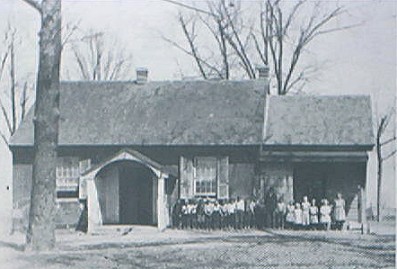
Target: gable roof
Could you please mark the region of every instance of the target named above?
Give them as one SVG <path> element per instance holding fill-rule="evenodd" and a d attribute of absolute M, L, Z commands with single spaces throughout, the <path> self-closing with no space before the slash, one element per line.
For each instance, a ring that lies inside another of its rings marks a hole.
<path fill-rule="evenodd" d="M 269 96 L 266 112 L 266 128 L 264 132 L 264 145 L 287 145 L 334 146 L 373 146 L 373 133 L 371 107 L 371 101 L 369 96 L 345 96 Z"/>
<path fill-rule="evenodd" d="M 61 82 L 59 145 L 214 145 L 249 145 L 260 144 L 262 140 L 264 109 L 264 81 L 256 80 L 248 81 L 188 81 L 166 82 L 149 82 L 143 85 L 139 85 L 134 82 Z M 9 142 L 11 146 L 33 146 L 33 108 Z"/>
<path fill-rule="evenodd" d="M 88 174 L 93 173 L 93 177 L 97 176 L 96 175 L 101 169 L 110 164 L 118 161 L 129 160 L 133 160 L 144 165 L 153 171 L 157 171 L 160 173 L 164 173 L 168 174 L 167 177 L 170 175 L 176 178 L 178 177 L 178 171 L 175 167 L 169 166 L 164 166 L 144 155 L 137 151 L 128 148 L 124 148 L 116 153 L 105 160 L 93 166 L 82 174 L 83 177 L 87 176 Z"/>

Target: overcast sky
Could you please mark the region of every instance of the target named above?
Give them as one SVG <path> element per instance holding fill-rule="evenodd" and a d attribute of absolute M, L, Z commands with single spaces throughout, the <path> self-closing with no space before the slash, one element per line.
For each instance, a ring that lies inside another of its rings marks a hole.
<path fill-rule="evenodd" d="M 348 11 L 334 22 L 335 26 L 359 24 L 359 26 L 343 31 L 335 32 L 319 38 L 310 45 L 309 52 L 304 60 L 320 65 L 321 70 L 306 88 L 304 92 L 312 94 L 371 94 L 375 112 L 382 114 L 396 104 L 396 0 L 380 1 L 368 0 L 364 1 L 338 1 Z M 185 55 L 162 40 L 161 34 L 181 42 L 183 39 L 175 17 L 179 8 L 172 4 L 163 1 L 147 0 L 106 0 L 101 1 L 83 0 L 63 0 L 63 18 L 65 22 L 80 22 L 80 28 L 100 30 L 116 39 L 133 55 L 133 68 L 140 66 L 148 67 L 150 80 L 172 80 L 179 79 L 181 73 L 188 76 L 197 74 L 191 60 Z M 8 23 L 16 27 L 21 41 L 17 50 L 18 77 L 33 79 L 35 75 L 37 47 L 37 34 L 40 24 L 39 17 L 33 9 L 21 1 L 15 0 L 0 0 L 0 39 L 4 33 Z M 4 185 L 11 183 L 11 158 L 5 146 L 0 144 L 0 179 L 2 183 L 0 194 L 3 198 Z M 388 206 L 395 206 L 395 174 L 393 167 L 394 160 L 390 159 L 386 164 L 385 195 Z M 374 156 L 372 152 L 369 164 L 368 186 L 370 190 L 369 201 L 375 202 L 375 184 L 376 174 Z M 256 7 L 259 1 L 244 1 Z M 196 6 L 203 5 L 203 1 L 195 1 Z M 331 7 L 336 1 L 325 1 Z M 0 123 L 0 128 L 4 128 L 3 118 Z M 66 64 L 71 59 L 63 59 Z M 193 1 L 184 1 L 190 5 Z M 0 45 L 0 54 L 4 48 Z M 63 74 L 67 71 L 64 67 Z M 69 65 L 68 69 L 74 69 Z M 0 91 L 4 91 L 4 86 Z"/>

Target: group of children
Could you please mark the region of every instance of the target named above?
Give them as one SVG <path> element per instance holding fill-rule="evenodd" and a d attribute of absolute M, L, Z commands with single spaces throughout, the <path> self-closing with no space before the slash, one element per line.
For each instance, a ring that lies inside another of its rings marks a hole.
<path fill-rule="evenodd" d="M 178 200 L 173 209 L 172 215 L 173 221 L 173 225 L 175 228 L 188 229 L 206 229 L 210 230 L 223 229 L 234 229 L 253 228 L 255 224 L 254 219 L 254 215 L 255 201 L 253 200 L 247 203 L 247 202 L 237 196 L 237 199 L 219 200 L 208 198 L 191 199 L 187 201 L 183 200 Z"/>
<path fill-rule="evenodd" d="M 297 202 L 297 203 L 290 202 L 285 209 L 285 221 L 286 227 L 296 229 L 318 229 L 329 230 L 331 227 L 331 223 L 335 223 L 335 229 L 341 230 L 346 217 L 345 212 L 345 202 L 342 197 L 341 193 L 338 193 L 333 205 L 330 204 L 327 199 L 322 199 L 320 207 L 317 206 L 315 199 L 312 199 L 311 204 L 308 200 L 308 196 L 304 196 L 301 203 Z"/>
<path fill-rule="evenodd" d="M 183 229 L 205 229 L 209 230 L 224 229 L 262 228 L 297 229 L 320 229 L 329 230 L 331 227 L 331 223 L 335 223 L 335 228 L 341 230 L 345 221 L 345 202 L 339 192 L 332 206 L 327 199 L 322 199 L 319 208 L 314 198 L 310 203 L 308 197 L 304 196 L 301 203 L 297 202 L 284 203 L 283 198 L 277 199 L 277 196 L 272 195 L 258 202 L 254 199 L 243 200 L 238 197 L 234 199 L 218 200 L 210 198 L 202 198 L 186 200 L 178 200 L 172 211 L 172 220 L 174 228 Z"/>

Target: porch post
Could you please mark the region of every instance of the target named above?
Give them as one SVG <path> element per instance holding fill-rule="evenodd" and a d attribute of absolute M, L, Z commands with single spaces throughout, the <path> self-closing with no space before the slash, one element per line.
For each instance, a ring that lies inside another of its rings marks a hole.
<path fill-rule="evenodd" d="M 88 233 L 90 233 L 94 231 L 94 229 L 102 224 L 102 218 L 100 210 L 99 203 L 96 186 L 95 183 L 95 178 L 89 178 L 86 180 L 87 184 L 87 196 L 88 218 Z"/>
<path fill-rule="evenodd" d="M 158 219 L 157 217 L 158 227 L 159 231 L 164 231 L 167 226 L 166 207 L 165 185 L 165 174 L 161 173 L 159 178 L 158 179 L 157 200 L 157 209 Z"/>

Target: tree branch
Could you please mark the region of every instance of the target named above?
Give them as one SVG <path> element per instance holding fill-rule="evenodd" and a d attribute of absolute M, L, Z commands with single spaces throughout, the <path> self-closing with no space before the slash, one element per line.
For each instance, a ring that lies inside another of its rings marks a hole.
<path fill-rule="evenodd" d="M 9 52 L 9 49 L 7 49 L 2 58 L 0 66 L 0 82 L 1 80 L 2 75 L 5 65 L 5 64 L 7 60 Z"/>
<path fill-rule="evenodd" d="M 177 1 L 171 0 L 160 0 L 166 2 L 183 7 L 197 12 L 203 13 L 209 15 L 214 15 L 209 12 L 202 9 L 197 8 L 193 6 L 188 5 Z"/>
<path fill-rule="evenodd" d="M 87 71 L 87 67 L 86 67 L 84 58 L 78 51 L 76 47 L 73 47 L 73 52 L 78 65 L 80 71 L 83 78 L 83 79 L 88 80 L 90 79 L 90 77 Z"/>
<path fill-rule="evenodd" d="M 0 136 L 1 136 L 4 143 L 8 146 L 9 146 L 9 144 L 8 140 L 1 130 L 0 131 Z"/>
<path fill-rule="evenodd" d="M 26 3 L 35 9 L 41 14 L 42 12 L 42 5 L 41 1 L 37 0 L 22 0 Z"/>
<path fill-rule="evenodd" d="M 21 112 L 21 117 L 20 122 L 22 122 L 25 117 L 26 113 L 26 107 L 28 99 L 27 91 L 28 87 L 28 83 L 26 82 L 25 81 L 24 85 L 20 102 Z"/>
<path fill-rule="evenodd" d="M 7 111 L 4 106 L 2 102 L 0 100 L 0 108 L 2 111 L 3 116 L 5 120 L 9 133 L 12 134 L 12 125 L 8 115 Z"/>
<path fill-rule="evenodd" d="M 388 159 L 394 155 L 396 154 L 397 150 L 393 150 L 393 151 L 384 157 L 382 157 L 382 161 L 384 161 Z"/>
<path fill-rule="evenodd" d="M 63 38 L 62 45 L 62 49 L 68 42 L 69 44 L 70 39 L 78 29 L 79 25 L 81 21 L 76 22 L 78 23 L 72 24 L 70 23 L 66 24 L 65 31 L 63 31 L 65 34 Z"/>
<path fill-rule="evenodd" d="M 194 36 L 194 33 L 189 34 L 186 23 L 182 15 L 180 13 L 179 18 L 180 26 L 181 26 L 185 36 L 189 44 L 191 51 L 192 55 L 194 58 L 196 62 L 198 68 L 200 72 L 204 79 L 207 79 L 207 75 L 205 72 L 203 67 L 201 63 L 200 57 L 198 56 L 198 52 L 193 40 L 192 36 Z"/>
<path fill-rule="evenodd" d="M 163 36 L 162 35 L 162 39 L 180 50 L 186 54 L 190 56 L 195 57 L 192 52 L 189 51 L 184 48 L 174 41 Z M 211 70 L 215 72 L 220 76 L 223 74 L 216 68 L 203 59 L 199 57 L 198 57 L 194 59 L 202 64 Z M 205 77 L 203 76 L 204 79 L 207 79 L 207 76 L 205 72 L 204 71 Z"/>
<path fill-rule="evenodd" d="M 380 142 L 380 146 L 383 146 L 387 144 L 396 140 L 396 136 L 393 137 L 381 143 Z"/>
<path fill-rule="evenodd" d="M 237 54 L 240 58 L 242 60 L 243 64 L 245 67 L 247 74 L 251 79 L 256 77 L 255 76 L 255 71 L 253 67 L 246 51 L 246 49 L 242 42 L 239 34 L 231 16 L 226 7 L 224 2 L 221 2 L 223 8 L 227 19 L 233 34 L 232 36 L 227 36 L 227 38 L 230 44 L 235 50 Z M 236 40 L 237 44 L 233 41 L 232 37 L 233 35 Z"/>

